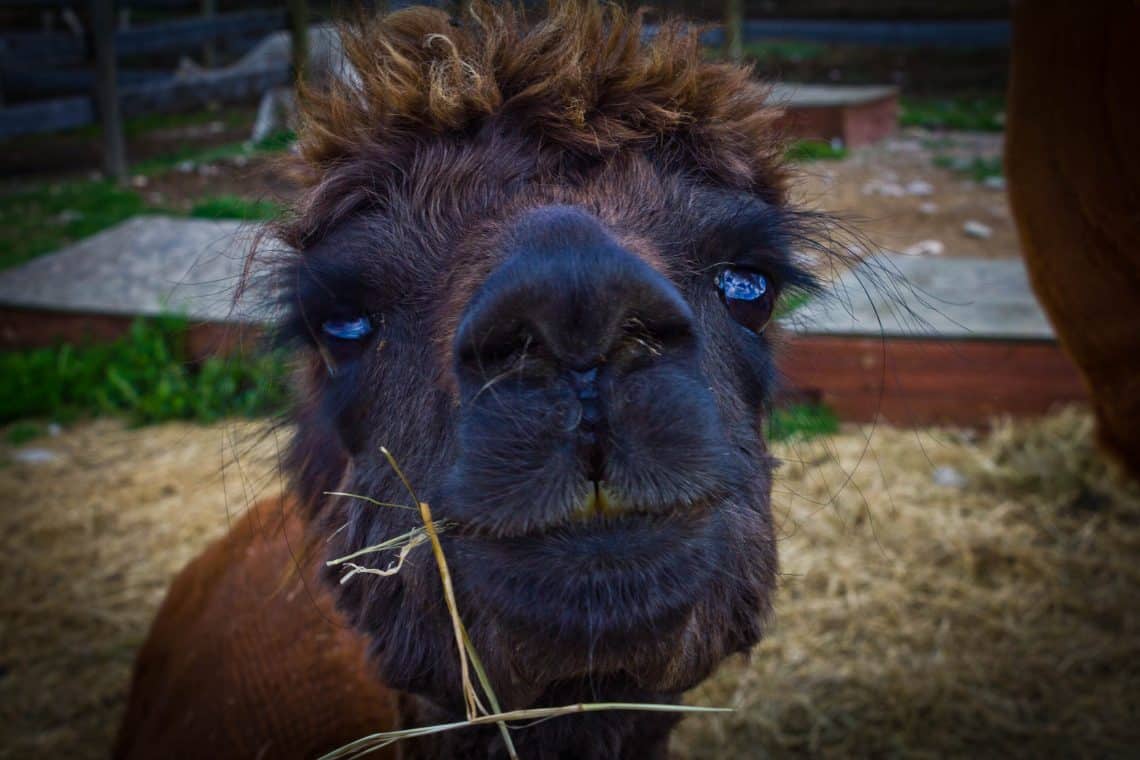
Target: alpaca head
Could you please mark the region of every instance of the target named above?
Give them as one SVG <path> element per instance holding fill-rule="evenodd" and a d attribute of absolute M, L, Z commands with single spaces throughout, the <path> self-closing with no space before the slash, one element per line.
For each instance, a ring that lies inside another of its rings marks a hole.
<path fill-rule="evenodd" d="M 767 324 L 780 294 L 812 285 L 792 254 L 805 218 L 787 206 L 781 147 L 763 89 L 743 68 L 703 60 L 694 31 L 665 24 L 649 39 L 639 18 L 586 1 L 553 5 L 550 16 L 532 24 L 508 8 L 479 4 L 460 22 L 436 11 L 409 10 L 345 31 L 347 75 L 305 104 L 298 159 L 311 184 L 280 233 L 297 253 L 281 265 L 290 311 L 284 330 L 299 346 L 301 391 L 290 463 L 296 489 L 330 539 L 329 556 L 343 555 L 409 531 L 418 524 L 418 513 L 324 494 L 332 490 L 412 504 L 380 449 L 390 449 L 419 494 L 449 526 L 442 536 L 462 615 L 505 707 L 530 706 L 558 685 L 588 681 L 600 697 L 679 693 L 703 679 L 720 660 L 757 642 L 775 584 L 776 551 L 769 504 L 772 465 L 761 430 L 775 376 Z M 435 565 L 423 550 L 392 577 L 358 576 L 336 587 L 342 609 L 371 639 L 380 674 L 389 684 L 446 705 L 460 704 L 455 647 Z M 392 557 L 366 554 L 359 562 L 384 568 Z"/>

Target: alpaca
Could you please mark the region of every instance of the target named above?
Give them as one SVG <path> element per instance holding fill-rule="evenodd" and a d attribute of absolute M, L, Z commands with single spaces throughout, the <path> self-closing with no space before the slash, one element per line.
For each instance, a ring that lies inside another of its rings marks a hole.
<path fill-rule="evenodd" d="M 1140 109 L 1134 93 L 1132 40 L 1140 25 L 1140 7 L 1135 3 L 1102 3 L 1076 13 L 1064 2 L 1020 2 L 1012 4 L 1013 35 L 1005 159 L 1012 209 L 1031 282 L 1067 353 L 1079 368 L 1089 388 L 1101 443 L 1136 478 L 1140 478 L 1140 321 L 1135 313 L 1140 291 L 1140 167 L 1133 141 L 1140 132 Z"/>
<path fill-rule="evenodd" d="M 464 719 L 459 662 L 439 576 L 426 548 L 417 549 L 394 576 L 343 575 L 325 562 L 416 528 L 418 513 L 331 492 L 408 505 L 411 498 L 380 450 L 386 447 L 447 530 L 441 535 L 462 616 L 504 710 L 592 701 L 676 703 L 730 654 L 747 652 L 761 637 L 776 584 L 777 554 L 769 502 L 774 463 L 762 433 L 776 380 L 776 337 L 766 329 L 779 295 L 815 287 L 798 251 L 810 246 L 817 219 L 790 206 L 776 111 L 747 68 L 704 60 L 694 29 L 669 22 L 647 36 L 640 15 L 586 1 L 552 4 L 548 17 L 532 22 L 510 7 L 476 3 L 461 21 L 427 8 L 407 10 L 346 29 L 344 47 L 353 74 L 304 99 L 297 163 L 308 182 L 306 195 L 275 232 L 294 252 L 274 266 L 287 293 L 280 337 L 297 351 L 297 386 L 286 495 L 256 507 L 177 577 L 140 654 L 117 757 L 312 757 L 366 733 Z M 675 713 L 595 712 L 515 727 L 511 734 L 522 758 L 664 758 Z M 387 757 L 506 757 L 497 727 L 452 731 L 386 748 Z M 392 558 L 368 553 L 359 563 L 384 569 Z"/>

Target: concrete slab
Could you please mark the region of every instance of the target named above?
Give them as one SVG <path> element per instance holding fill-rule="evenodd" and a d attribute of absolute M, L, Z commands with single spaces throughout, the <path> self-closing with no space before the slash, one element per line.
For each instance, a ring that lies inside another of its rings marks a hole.
<path fill-rule="evenodd" d="M 771 101 L 785 108 L 780 124 L 789 135 L 801 139 L 831 141 L 838 140 L 848 147 L 858 147 L 874 143 L 892 134 L 897 129 L 899 101 L 897 88 L 892 86 L 816 85 L 787 83 L 772 83 Z"/>
<path fill-rule="evenodd" d="M 888 85 L 824 85 L 778 82 L 772 83 L 770 98 L 773 102 L 789 108 L 814 108 L 863 105 L 889 98 L 897 98 L 899 91 L 897 87 Z"/>
<path fill-rule="evenodd" d="M 882 254 L 843 274 L 828 290 L 827 297 L 811 301 L 784 320 L 789 328 L 803 335 L 991 340 L 1054 340 L 1054 332 L 1034 296 L 1022 261 L 907 256 L 899 254 Z"/>
<path fill-rule="evenodd" d="M 233 296 L 258 227 L 235 221 L 188 220 L 157 216 L 138 216 L 70 246 L 0 274 L 0 309 L 46 310 L 101 315 L 140 315 L 179 314 L 193 321 L 217 323 L 260 323 L 272 317 L 264 308 L 268 295 L 264 284 L 258 284 L 236 305 Z"/>
<path fill-rule="evenodd" d="M 259 281 L 236 305 L 232 298 L 258 226 L 231 221 L 192 220 L 141 215 L 50 255 L 0 273 L 0 308 L 121 316 L 179 314 L 199 322 L 262 324 L 272 320 L 267 285 Z M 803 335 L 1018 340 L 1053 340 L 1053 331 L 1034 297 L 1022 261 L 909 256 L 885 253 L 842 275 L 828 289 L 828 295 L 805 305 L 784 320 L 789 328 Z"/>

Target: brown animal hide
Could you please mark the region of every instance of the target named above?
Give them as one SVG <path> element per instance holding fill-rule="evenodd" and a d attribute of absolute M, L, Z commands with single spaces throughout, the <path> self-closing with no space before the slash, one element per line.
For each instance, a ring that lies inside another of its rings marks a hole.
<path fill-rule="evenodd" d="M 1012 205 L 1032 283 L 1063 344 L 1080 369 L 1091 391 L 1102 444 L 1140 478 L 1140 148 L 1140 100 L 1137 96 L 1135 43 L 1140 27 L 1140 3 L 1123 1 L 1085 4 L 1024 0 L 1014 4 L 1012 74 L 1009 94 L 1006 163 Z"/>
<path fill-rule="evenodd" d="M 137 660 L 130 699 L 114 753 L 115 758 L 235 758 L 313 758 L 367 734 L 396 726 L 396 700 L 367 667 L 365 638 L 349 628 L 315 574 L 319 563 L 309 549 L 305 530 L 292 501 L 272 499 L 255 505 L 225 535 L 187 566 L 174 581 Z M 375 757 L 396 757 L 393 750 Z"/>

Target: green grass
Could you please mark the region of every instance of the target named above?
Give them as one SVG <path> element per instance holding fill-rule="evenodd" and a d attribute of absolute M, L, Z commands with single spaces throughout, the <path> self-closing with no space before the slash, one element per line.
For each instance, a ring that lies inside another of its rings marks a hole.
<path fill-rule="evenodd" d="M 768 40 L 770 41 L 746 43 L 743 48 L 745 58 L 765 63 L 786 61 L 795 63 L 817 59 L 822 57 L 827 53 L 828 49 L 826 45 L 814 42 L 790 40 Z"/>
<path fill-rule="evenodd" d="M 130 118 L 124 121 L 124 134 L 128 139 L 142 136 L 151 132 L 190 127 L 220 122 L 228 128 L 240 127 L 253 123 L 249 107 L 233 107 L 231 108 L 210 108 L 180 113 L 155 113 Z M 100 136 L 102 128 L 98 122 L 61 133 L 90 137 Z"/>
<path fill-rule="evenodd" d="M 147 213 L 177 213 L 149 205 L 138 191 L 106 180 L 62 182 L 0 196 L 0 269 L 11 267 L 103 230 L 135 215 Z M 253 156 L 287 150 L 295 138 L 291 132 L 281 132 L 255 145 L 237 143 L 207 148 L 189 148 L 160 158 L 138 163 L 132 168 L 135 173 L 160 174 L 188 160 L 200 165 L 239 155 Z M 252 221 L 272 219 L 281 213 L 282 207 L 268 200 L 252 201 L 233 196 L 219 196 L 203 199 L 191 210 L 191 216 L 202 218 L 234 218 Z"/>
<path fill-rule="evenodd" d="M 10 267 L 71 242 L 95 233 L 137 214 L 153 212 L 137 192 L 105 181 L 89 182 L 78 181 L 57 184 L 0 197 L 0 268 Z"/>
<path fill-rule="evenodd" d="M 285 361 L 282 354 L 268 354 L 254 358 L 228 359 L 213 357 L 197 363 L 189 361 L 186 349 L 187 325 L 182 319 L 166 318 L 137 321 L 125 337 L 109 343 L 85 346 L 63 345 L 52 348 L 0 353 L 0 424 L 31 418 L 69 419 L 98 414 L 120 414 L 139 424 L 179 419 L 209 422 L 232 416 L 258 416 L 282 410 L 287 400 Z"/>
<path fill-rule="evenodd" d="M 914 126 L 971 131 L 1001 132 L 1004 128 L 1004 99 L 999 96 L 952 97 L 950 98 L 926 98 L 904 97 L 901 104 L 900 123 L 905 126 Z"/>
<path fill-rule="evenodd" d="M 290 131 L 282 131 L 268 137 L 257 143 L 243 142 L 204 147 L 192 146 L 158 157 L 139 162 L 132 167 L 132 172 L 147 175 L 161 174 L 172 169 L 185 162 L 196 164 L 204 164 L 243 156 L 247 157 L 282 152 L 289 149 L 295 140 L 295 135 Z"/>
<path fill-rule="evenodd" d="M 828 142 L 819 140 L 800 140 L 795 142 L 787 149 L 786 156 L 788 160 L 796 162 L 811 162 L 821 160 L 839 160 L 845 158 L 848 154 L 848 150 L 841 146 L 837 147 Z"/>
<path fill-rule="evenodd" d="M 989 178 L 1003 175 L 1003 163 L 1001 157 L 982 157 L 978 156 L 968 159 L 958 158 L 944 155 L 934 156 L 933 163 L 937 166 L 971 177 L 974 181 L 982 182 Z"/>
<path fill-rule="evenodd" d="M 31 422 L 20 422 L 11 426 L 7 431 L 5 436 L 9 444 L 13 446 L 20 446 L 38 437 L 44 433 L 44 429 L 38 424 Z"/>
<path fill-rule="evenodd" d="M 797 404 L 774 410 L 769 423 L 769 439 L 773 441 L 806 440 L 815 437 L 837 433 L 839 429 L 839 420 L 831 408 L 818 404 Z"/>
<path fill-rule="evenodd" d="M 252 200 L 233 195 L 220 195 L 203 199 L 194 206 L 190 213 L 190 217 L 208 219 L 238 219 L 249 221 L 269 220 L 277 217 L 283 212 L 283 207 L 273 201 L 265 200 Z"/>

